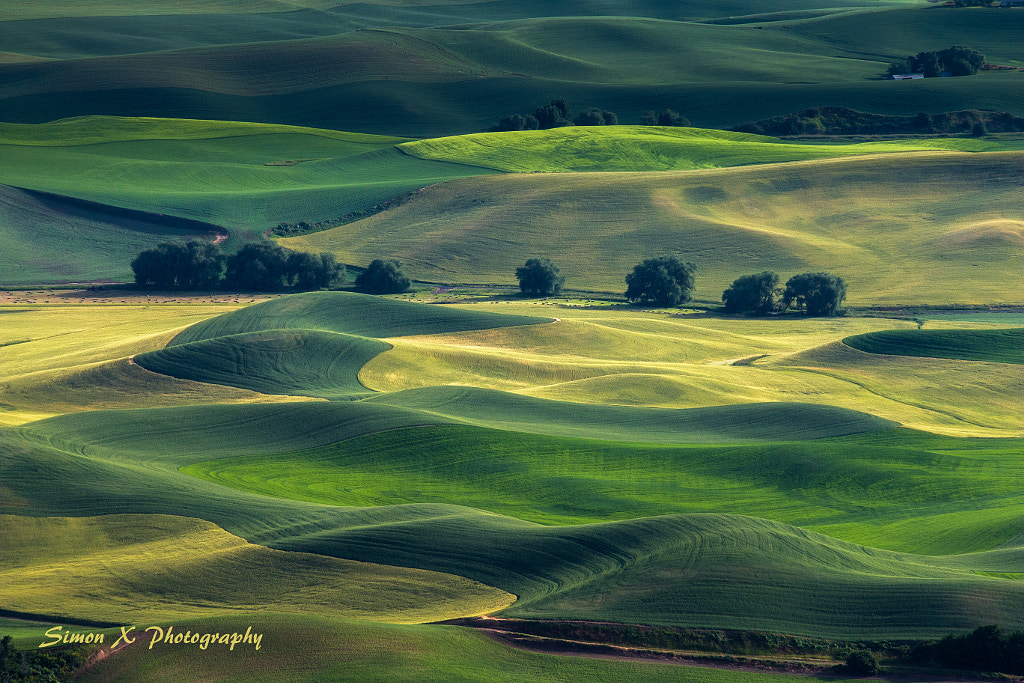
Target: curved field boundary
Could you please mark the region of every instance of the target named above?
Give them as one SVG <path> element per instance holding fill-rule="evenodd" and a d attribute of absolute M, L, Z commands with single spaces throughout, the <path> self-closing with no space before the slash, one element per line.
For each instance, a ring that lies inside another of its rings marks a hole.
<path fill-rule="evenodd" d="M 896 427 L 897 423 L 860 412 L 832 406 L 798 403 L 749 403 L 701 408 L 669 409 L 575 403 L 536 398 L 487 389 L 452 386 L 437 386 L 378 395 L 366 400 L 368 404 L 384 404 L 412 409 L 466 423 L 506 430 L 623 441 L 678 443 L 716 443 L 815 439 L 886 430 Z"/>
<path fill-rule="evenodd" d="M 89 618 L 115 619 L 119 623 L 137 623 L 144 619 L 166 619 L 246 611 L 305 612 L 356 619 L 402 623 L 429 622 L 452 615 L 485 613 L 506 607 L 514 601 L 514 595 L 456 576 L 342 560 L 313 554 L 284 552 L 249 543 L 205 520 L 178 516 L 125 514 L 93 517 L 26 517 L 0 514 L 0 599 L 21 611 L 40 612 L 53 609 Z"/>
<path fill-rule="evenodd" d="M 437 334 L 551 322 L 552 318 L 483 313 L 433 306 L 363 294 L 343 292 L 315 292 L 290 296 L 247 307 L 197 324 L 178 334 L 168 345 L 173 346 L 237 334 L 273 330 L 312 330 L 375 338 Z"/>
<path fill-rule="evenodd" d="M 345 398 L 369 393 L 357 377 L 360 368 L 377 355 L 391 348 L 390 344 L 378 340 L 337 333 L 305 330 L 268 330 L 180 344 L 136 356 L 135 361 L 147 370 L 182 379 L 225 385 L 264 393 L 331 398 Z"/>
<path fill-rule="evenodd" d="M 1024 328 L 990 330 L 889 330 L 848 337 L 842 340 L 844 344 L 860 351 L 875 354 L 893 355 L 1020 364 L 1024 364 Z"/>
<path fill-rule="evenodd" d="M 445 161 L 515 173 L 558 172 L 616 172 L 685 170 L 825 159 L 854 155 L 940 150 L 959 151 L 988 151 L 1002 149 L 998 143 L 973 140 L 913 140 L 827 145 L 786 142 L 772 137 L 710 129 L 644 126 L 577 127 L 530 131 L 477 133 L 400 143 L 397 147 L 407 154 L 424 160 Z"/>

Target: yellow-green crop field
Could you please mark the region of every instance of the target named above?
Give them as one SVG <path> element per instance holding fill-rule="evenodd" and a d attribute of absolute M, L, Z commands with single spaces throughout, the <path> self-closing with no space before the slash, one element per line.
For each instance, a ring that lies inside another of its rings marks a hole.
<path fill-rule="evenodd" d="M 842 338 L 877 330 L 917 328 L 915 322 L 868 318 L 844 318 L 829 320 L 771 320 L 710 318 L 695 314 L 550 308 L 535 304 L 505 304 L 500 308 L 521 314 L 540 309 L 559 316 L 558 323 L 438 336 L 388 338 L 395 348 L 374 358 L 360 371 L 360 379 L 369 389 L 388 391 L 447 384 L 482 387 L 571 402 L 684 408 L 743 403 L 792 401 L 844 406 L 890 419 L 912 428 L 956 436 L 1023 436 L 1019 404 L 1024 382 L 1019 366 L 998 363 L 883 356 L 862 353 L 841 343 Z"/>

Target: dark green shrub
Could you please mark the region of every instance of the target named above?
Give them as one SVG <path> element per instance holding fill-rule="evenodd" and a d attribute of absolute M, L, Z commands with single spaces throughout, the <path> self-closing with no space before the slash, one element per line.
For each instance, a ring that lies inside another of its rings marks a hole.
<path fill-rule="evenodd" d="M 876 658 L 870 651 L 864 650 L 859 650 L 850 653 L 846 659 L 845 665 L 847 669 L 851 674 L 861 676 L 873 676 L 881 673 L 881 668 Z"/>

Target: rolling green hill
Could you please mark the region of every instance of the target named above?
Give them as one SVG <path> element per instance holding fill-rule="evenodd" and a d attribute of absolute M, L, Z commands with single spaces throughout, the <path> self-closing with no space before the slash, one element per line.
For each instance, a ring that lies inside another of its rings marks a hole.
<path fill-rule="evenodd" d="M 843 343 L 861 351 L 878 354 L 1024 364 L 1024 328 L 998 330 L 892 330 L 845 338 Z"/>
<path fill-rule="evenodd" d="M 261 652 L 130 648 L 95 665 L 84 680 L 643 680 L 780 683 L 792 677 L 543 655 L 512 649 L 477 632 L 415 623 L 483 612 L 523 617 L 760 630 L 854 639 L 932 637 L 989 623 L 1024 628 L 1024 500 L 1021 496 L 1020 332 L 962 318 L 915 327 L 910 320 L 721 317 L 586 301 L 493 300 L 453 307 L 327 291 L 252 304 L 149 300 L 143 305 L 68 305 L 30 298 L 0 308 L 0 608 L 80 620 L 174 623 L 176 628 L 265 631 Z M 673 108 L 700 126 L 720 127 L 828 105 L 910 116 L 979 107 L 1024 115 L 1019 69 L 905 83 L 881 77 L 890 60 L 964 43 L 998 64 L 1023 67 L 1024 11 L 931 7 L 916 0 L 769 0 L 571 0 L 378 0 L 342 5 L 322 0 L 36 1 L 0 7 L 0 284 L 131 278 L 128 262 L 138 251 L 168 239 L 217 236 L 228 251 L 282 223 L 347 220 L 340 228 L 283 240 L 288 247 L 333 252 L 350 265 L 395 256 L 421 281 L 514 286 L 513 270 L 531 256 L 553 257 L 575 291 L 620 293 L 629 269 L 643 258 L 673 252 L 698 264 L 697 298 L 712 304 L 738 275 L 769 269 L 783 275 L 827 269 L 847 279 L 851 305 L 1022 304 L 1021 142 L 1002 136 L 817 145 L 693 128 L 637 127 L 642 112 Z M 466 136 L 557 98 L 616 111 L 623 126 Z M 1 619 L 22 641 L 43 626 Z"/>
<path fill-rule="evenodd" d="M 386 343 L 360 337 L 321 332 L 272 330 L 231 336 L 178 345 L 136 356 L 135 362 L 150 371 L 182 379 L 231 386 L 269 394 L 298 395 L 327 398 L 339 398 L 367 392 L 357 379 L 358 369 L 376 355 L 391 347 Z"/>
<path fill-rule="evenodd" d="M 965 439 L 893 428 L 892 422 L 840 407 L 823 394 L 820 405 L 768 402 L 681 409 L 567 402 L 442 383 L 360 399 L 355 371 L 388 343 L 491 351 L 510 362 L 544 354 L 596 367 L 624 354 L 639 367 L 657 364 L 767 374 L 804 392 L 801 373 L 856 373 L 868 385 L 872 356 L 843 346 L 838 340 L 895 324 L 880 320 L 742 320 L 660 315 L 630 310 L 559 309 L 560 322 L 527 313 L 551 311 L 539 302 L 441 307 L 334 291 L 283 297 L 211 318 L 211 310 L 198 309 L 191 327 L 180 330 L 183 313 L 174 307 L 132 330 L 59 306 L 46 310 L 47 338 L 13 343 L 4 381 L 55 393 L 49 373 L 70 371 L 81 401 L 117 383 L 114 360 L 172 342 L 148 357 L 229 385 L 353 400 L 199 406 L 183 395 L 179 406 L 77 412 L 0 431 L 0 509 L 19 530 L 29 516 L 38 534 L 76 525 L 77 543 L 101 534 L 89 556 L 136 577 L 129 591 L 105 576 L 79 585 L 55 578 L 19 611 L 44 612 L 46 595 L 95 619 L 121 617 L 128 602 L 164 615 L 220 614 L 242 603 L 249 556 L 284 572 L 279 584 L 295 587 L 277 605 L 258 590 L 244 609 L 303 611 L 323 593 L 307 590 L 342 560 L 456 575 L 517 596 L 503 615 L 764 630 L 858 638 L 931 636 L 992 621 L 1018 628 L 1022 583 L 1007 578 L 1020 568 L 1022 509 L 1014 483 L 1020 439 Z M 184 532 L 134 538 L 149 550 L 108 559 L 108 549 L 126 539 L 111 515 L 171 515 Z M 422 620 L 400 594 L 380 595 L 381 603 L 358 602 L 359 591 L 341 582 L 332 609 L 345 616 Z M 433 591 L 420 612 L 475 613 L 482 609 L 455 583 L 407 584 L 411 594 Z M 76 548 L 24 542 L 9 552 L 27 564 L 60 561 L 74 576 L 92 577 L 89 562 L 70 559 Z M 190 605 L 176 604 L 195 572 L 212 580 Z M 29 334 L 43 313 L 15 313 L 13 334 Z M 362 567 L 347 576 L 358 583 L 404 569 Z M 891 377 L 871 394 L 884 397 L 900 382 Z M 856 355 L 857 364 L 844 366 L 833 345 Z M 993 376 L 986 362 L 974 371 L 976 383 Z M 918 357 L 909 361 L 938 366 L 951 361 Z M 119 590 L 127 602 L 95 600 Z M 179 568 L 183 538 L 191 560 Z M 85 383 L 82 364 L 96 364 Z"/>
<path fill-rule="evenodd" d="M 996 151 L 1001 147 L 998 142 L 964 139 L 900 140 L 895 141 L 838 145 L 787 144 L 774 138 L 717 130 L 644 126 L 584 127 L 531 131 L 475 134 L 402 143 L 397 148 L 418 158 L 458 163 L 510 172 L 625 171 L 652 171 L 685 170 L 800 161 L 858 155 L 945 149 L 952 151 Z"/>
<path fill-rule="evenodd" d="M 1019 303 L 1022 287 L 1018 260 L 1024 253 L 1024 232 L 1015 198 L 1021 191 L 1020 152 L 985 153 L 924 152 L 912 154 L 811 161 L 756 167 L 656 173 L 523 174 L 467 178 L 428 188 L 401 206 L 337 229 L 281 241 L 286 247 L 332 252 L 345 262 L 364 262 L 385 251 L 404 261 L 411 276 L 429 281 L 514 283 L 514 269 L 533 256 L 553 257 L 566 277 L 566 288 L 622 292 L 626 273 L 644 258 L 671 252 L 697 264 L 696 298 L 719 302 L 723 290 L 739 275 L 769 269 L 786 278 L 800 272 L 827 270 L 847 280 L 849 304 L 966 303 Z"/>
<path fill-rule="evenodd" d="M 550 322 L 549 318 L 463 310 L 455 308 L 425 306 L 404 301 L 364 294 L 341 292 L 317 292 L 295 295 L 270 301 L 210 319 L 185 329 L 170 342 L 172 346 L 200 340 L 208 340 L 229 335 L 274 329 L 304 329 L 370 337 L 386 337 L 419 334 L 434 334 L 536 324 Z"/>
<path fill-rule="evenodd" d="M 230 228 L 234 237 L 253 237 L 284 221 L 297 222 L 339 217 L 433 183 L 488 171 L 451 164 L 419 160 L 395 151 L 392 145 L 405 139 L 282 126 L 187 120 L 113 119 L 106 117 L 85 117 L 38 126 L 0 124 L 0 145 L 5 161 L 0 174 L 0 182 L 126 208 L 211 222 Z M 0 223 L 6 231 L 23 239 L 42 222 L 39 218 L 15 228 L 13 218 Z M 113 254 L 105 259 L 101 249 L 90 249 L 90 259 L 113 269 Z M 117 272 L 131 274 L 125 262 Z M 76 230 L 83 233 L 90 227 L 83 225 Z M 114 253 L 120 258 L 125 246 Z"/>
<path fill-rule="evenodd" d="M 83 282 L 131 275 L 130 262 L 142 250 L 155 246 L 158 242 L 200 238 L 209 239 L 226 236 L 226 232 L 216 226 L 195 221 L 167 221 L 164 216 L 139 212 L 130 213 L 101 205 L 85 205 L 59 196 L 42 194 L 0 184 L 0 237 L 4 245 L 4 254 L 0 259 L 0 282 L 9 285 L 36 284 L 48 282 Z"/>
<path fill-rule="evenodd" d="M 0 596 L 5 608 L 21 612 L 139 624 L 143 622 L 229 613 L 233 611 L 310 613 L 396 623 L 434 621 L 475 611 L 481 613 L 508 606 L 515 597 L 459 577 L 334 559 L 311 554 L 287 553 L 249 544 L 205 521 L 178 517 L 131 514 L 84 518 L 0 516 L 0 558 L 4 558 Z"/>
<path fill-rule="evenodd" d="M 0 188 L 0 237 L 8 247 L 0 258 L 0 283 L 9 284 L 84 281 L 107 278 L 131 281 L 130 261 L 142 250 L 163 241 L 218 234 L 229 251 L 280 223 L 334 219 L 437 182 L 491 171 L 454 164 L 420 160 L 398 152 L 392 145 L 408 139 L 275 125 L 174 119 L 86 117 L 40 125 L 0 124 L 0 152 L 6 161 L 0 169 Z"/>
<path fill-rule="evenodd" d="M 782 144 L 771 138 L 709 130 L 617 127 L 474 135 L 406 143 L 403 139 L 323 130 L 231 122 L 88 117 L 42 125 L 0 124 L 0 141 L 6 162 L 0 180 L 13 185 L 0 195 L 0 230 L 10 246 L 0 265 L 0 282 L 19 283 L 132 277 L 128 263 L 137 252 L 160 241 L 217 232 L 229 249 L 279 223 L 339 218 L 411 191 L 396 208 L 334 231 L 283 241 L 290 247 L 332 251 L 351 264 L 386 255 L 403 257 L 414 276 L 435 281 L 503 282 L 527 255 L 593 221 L 605 226 L 576 247 L 578 263 L 561 265 L 571 277 L 588 271 L 583 289 L 620 289 L 623 273 L 652 249 L 688 253 L 717 283 L 700 277 L 702 296 L 713 299 L 737 274 L 728 262 L 759 260 L 755 267 L 824 269 L 852 250 L 871 281 L 864 283 L 848 271 L 852 302 L 872 288 L 898 296 L 893 280 L 914 282 L 885 262 L 898 258 L 868 244 L 895 203 L 920 207 L 904 217 L 919 243 L 909 243 L 917 257 L 913 277 L 932 289 L 943 284 L 927 272 L 956 245 L 955 272 L 974 281 L 971 302 L 1011 301 L 997 283 L 974 278 L 974 262 L 985 261 L 987 276 L 1014 282 L 1007 260 L 1019 250 L 1019 227 L 1005 204 L 1017 183 L 1009 170 L 1020 163 L 1014 155 L 954 156 L 951 151 L 999 150 L 999 142 L 956 139 L 841 145 Z M 751 175 L 641 176 L 625 184 L 612 177 L 449 180 L 506 171 L 645 171 L 701 168 L 817 159 L 810 167 L 771 166 Z M 962 193 L 950 211 L 933 210 L 937 186 Z M 887 177 L 894 163 L 900 166 L 908 190 L 894 197 Z M 820 196 L 824 186 L 861 210 L 835 216 L 833 196 Z M 588 262 L 614 238 L 618 258 L 599 260 L 599 270 Z M 750 211 L 745 201 L 760 195 L 773 212 Z M 870 154 L 842 165 L 824 163 L 829 157 Z M 592 192 L 603 198 L 562 216 Z M 823 221 L 843 227 L 842 235 L 821 234 Z M 525 192 L 532 198 L 505 211 L 504 204 Z M 532 234 L 548 223 L 560 225 L 560 233 Z M 878 155 L 919 151 L 899 161 Z M 681 225 L 683 232 L 654 229 L 664 223 Z M 707 264 L 700 256 L 711 251 L 721 264 Z M 530 253 L 517 255 L 508 245 L 530 246 Z M 972 170 L 953 178 L 953 163 Z M 488 235 L 494 228 L 504 233 L 500 242 Z M 934 292 L 935 299 L 949 295 L 948 288 Z M 468 227 L 448 230 L 452 220 Z"/>
<path fill-rule="evenodd" d="M 414 503 L 455 503 L 535 522 L 560 525 L 698 512 L 740 513 L 782 521 L 814 530 L 830 529 L 841 517 L 844 535 L 875 547 L 933 553 L 985 549 L 997 545 L 1024 524 L 1021 500 L 1008 473 L 1016 468 L 1012 454 L 1020 440 L 946 440 L 905 432 L 873 432 L 820 443 L 802 442 L 736 446 L 695 446 L 696 439 L 675 446 L 575 439 L 517 433 L 512 440 L 507 433 L 476 427 L 445 425 L 373 434 L 298 452 L 220 459 L 183 467 L 182 472 L 234 488 L 292 499 L 347 506 L 396 505 Z M 707 412 L 723 422 L 733 417 L 726 412 Z"/>
<path fill-rule="evenodd" d="M 714 622 L 724 627 L 751 628 L 863 637 L 926 635 L 988 619 L 1016 625 L 1020 583 L 978 575 L 973 571 L 1010 572 L 1021 562 L 1019 546 L 947 558 L 893 553 L 857 546 L 778 523 L 730 515 L 673 515 L 610 523 L 551 528 L 457 506 L 434 504 L 397 505 L 372 508 L 340 508 L 264 497 L 231 490 L 174 472 L 175 465 L 211 456 L 209 451 L 170 452 L 148 463 L 117 449 L 91 449 L 91 456 L 70 456 L 6 436 L 2 454 L 8 489 L 21 500 L 22 510 L 58 516 L 71 509 L 98 515 L 115 511 L 189 515 L 194 511 L 251 542 L 289 550 L 456 573 L 520 596 L 509 614 L 685 625 Z M 723 581 L 723 576 L 758 575 L 757 582 Z M 819 600 L 843 607 L 838 612 L 820 613 Z M 764 595 L 769 585 L 772 600 L 754 600 L 752 595 Z"/>

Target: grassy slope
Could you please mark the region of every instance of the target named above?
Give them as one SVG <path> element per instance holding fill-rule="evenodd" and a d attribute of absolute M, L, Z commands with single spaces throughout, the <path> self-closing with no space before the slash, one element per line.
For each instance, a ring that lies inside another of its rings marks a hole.
<path fill-rule="evenodd" d="M 131 276 L 130 262 L 139 252 L 161 242 L 199 238 L 214 239 L 215 233 L 197 228 L 173 227 L 160 224 L 153 220 L 116 216 L 70 204 L 55 198 L 36 195 L 11 187 L 0 185 L 0 234 L 5 246 L 4 255 L 0 263 L 0 281 L 8 285 L 15 284 L 30 285 L 42 282 L 86 282 L 105 278 Z"/>
<path fill-rule="evenodd" d="M 157 683 L 196 679 L 236 681 L 240 683 L 266 681 L 269 671 L 279 678 L 305 683 L 325 680 L 358 683 L 421 683 L 427 680 L 448 683 L 510 683 L 527 680 L 539 683 L 588 683 L 595 681 L 698 683 L 792 683 L 798 679 L 789 676 L 695 668 L 640 662 L 617 662 L 525 652 L 504 646 L 479 632 L 452 626 L 407 626 L 351 622 L 315 615 L 260 615 L 252 617 L 221 617 L 174 623 L 175 628 L 194 632 L 245 633 L 246 627 L 264 635 L 259 652 L 239 648 L 229 653 L 213 646 L 205 652 L 180 646 L 146 648 L 140 643 L 98 664 L 80 679 L 85 682 L 124 683 L 142 681 Z"/>
<path fill-rule="evenodd" d="M 944 149 L 960 151 L 987 151 L 1000 149 L 999 143 L 968 139 L 910 140 L 839 145 L 788 144 L 774 138 L 718 130 L 637 126 L 616 126 L 612 127 L 576 127 L 534 131 L 474 134 L 401 143 L 398 149 L 417 158 L 445 161 L 512 172 L 625 171 L 651 171 L 684 170 L 786 162 L 892 152 Z"/>
<path fill-rule="evenodd" d="M 187 217 L 224 225 L 246 235 L 263 231 L 283 221 L 295 222 L 335 218 L 435 182 L 484 172 L 479 169 L 419 160 L 397 152 L 391 147 L 404 139 L 282 126 L 225 122 L 87 117 L 38 126 L 0 125 L 4 163 L 0 182 L 128 208 Z M 129 274 L 126 245 L 105 259 L 111 268 L 116 263 L 119 275 Z M 0 223 L 13 239 L 30 240 L 25 227 Z M 84 234 L 79 248 L 89 248 Z M 91 250 L 93 258 L 102 259 L 101 253 Z"/>
<path fill-rule="evenodd" d="M 101 517 L 0 517 L 0 555 L 3 565 L 0 598 L 6 608 L 23 612 L 139 624 L 146 622 L 229 613 L 237 610 L 306 613 L 396 623 L 420 623 L 464 614 L 489 612 L 511 604 L 514 597 L 492 588 L 454 576 L 347 561 L 310 554 L 287 553 L 253 545 L 203 520 L 157 515 L 110 515 Z"/>
<path fill-rule="evenodd" d="M 842 520 L 846 536 L 871 546 L 926 553 L 962 552 L 993 547 L 1024 526 L 1023 500 L 1015 487 L 1019 440 L 961 440 L 901 432 L 888 436 L 864 435 L 820 443 L 800 442 L 738 446 L 674 446 L 613 442 L 521 434 L 510 440 L 505 432 L 453 425 L 382 432 L 300 452 L 220 459 L 182 468 L 185 473 L 246 491 L 334 505 L 367 506 L 419 503 L 455 503 L 545 524 L 582 524 L 669 514 L 704 512 L 743 514 L 772 519 L 819 531 Z"/>
<path fill-rule="evenodd" d="M 760 167 L 640 174 L 503 175 L 464 179 L 429 188 L 402 206 L 341 228 L 283 241 L 289 247 L 332 251 L 348 262 L 363 262 L 384 250 L 402 259 L 411 275 L 427 280 L 513 283 L 514 269 L 531 256 L 554 257 L 567 279 L 566 286 L 621 291 L 625 274 L 644 257 L 672 252 L 698 264 L 696 297 L 718 301 L 723 290 L 739 275 L 771 268 L 785 277 L 799 272 L 826 270 L 842 275 L 849 285 L 849 303 L 1016 302 L 1020 298 L 1021 280 L 1017 262 L 1024 253 L 1024 225 L 1019 220 L 1015 198 L 1021 185 L 1020 152 L 982 154 L 934 153 L 815 161 Z"/>
<path fill-rule="evenodd" d="M 549 318 L 499 315 L 440 307 L 427 307 L 403 301 L 353 293 L 321 292 L 293 296 L 263 303 L 195 325 L 177 335 L 166 348 L 138 356 L 136 361 L 145 369 L 183 379 L 226 385 L 266 393 L 332 398 L 351 398 L 368 393 L 356 374 L 373 357 L 391 348 L 389 344 L 372 338 L 406 334 L 438 333 L 543 323 Z"/>
<path fill-rule="evenodd" d="M 779 359 L 771 364 L 782 370 L 795 367 L 819 376 L 836 379 L 855 389 L 873 395 L 883 403 L 892 402 L 898 408 L 894 412 L 907 414 L 906 424 L 917 423 L 923 410 L 927 429 L 952 435 L 1001 436 L 1020 436 L 1022 425 L 1018 397 L 1024 389 L 1018 365 L 977 361 L 971 362 L 927 358 L 893 357 L 864 353 L 840 343 L 835 343 Z"/>
<path fill-rule="evenodd" d="M 647 223 L 682 224 L 702 246 L 715 239 L 715 258 L 764 261 L 767 267 L 828 267 L 853 247 L 874 280 L 867 285 L 889 293 L 895 279 L 907 280 L 886 262 L 898 257 L 867 245 L 896 202 L 918 209 L 907 217 L 919 243 L 913 252 L 934 262 L 958 246 L 958 276 L 973 279 L 976 300 L 993 301 L 1006 296 L 997 285 L 974 278 L 975 257 L 995 263 L 992 278 L 1014 279 L 1007 259 L 1021 249 L 1020 224 L 999 207 L 1005 200 L 1001 168 L 1019 163 L 1011 156 L 970 158 L 974 173 L 955 180 L 939 178 L 942 169 L 963 160 L 939 155 L 896 162 L 884 157 L 839 169 L 823 162 L 810 173 L 781 166 L 747 178 L 646 176 L 610 193 L 607 179 L 568 176 L 554 180 L 477 179 L 423 189 L 410 204 L 335 231 L 284 241 L 286 245 L 335 251 L 349 262 L 364 262 L 384 254 L 402 256 L 414 274 L 433 280 L 508 280 L 516 250 L 537 249 L 556 236 L 545 223 L 572 233 L 578 224 L 598 222 L 604 227 L 577 246 L 578 262 L 565 269 L 570 276 L 585 273 L 597 287 L 621 288 L 621 274 L 595 268 L 586 257 L 613 239 L 626 238 L 636 257 L 648 250 L 684 251 L 707 268 L 697 251 L 684 234 L 648 229 Z M 402 139 L 319 130 L 225 122 L 88 117 L 38 126 L 0 124 L 6 159 L 0 182 L 136 209 L 201 219 L 229 226 L 235 236 L 226 246 L 280 222 L 337 217 L 434 182 L 495 172 L 480 165 L 519 170 L 642 170 L 732 165 L 945 146 L 960 149 L 989 149 L 997 144 L 970 140 L 845 146 L 783 145 L 768 138 L 707 131 L 618 127 L 472 136 L 415 143 L 407 149 L 446 161 L 419 159 L 393 149 Z M 15 282 L 100 277 L 131 278 L 129 262 L 141 249 L 188 231 L 85 211 L 8 190 L 0 203 L 0 230 L 11 246 L 0 261 L 0 280 Z M 964 196 L 949 211 L 934 212 L 935 187 L 945 182 L 962 184 Z M 888 176 L 895 162 L 916 182 L 910 195 L 893 196 Z M 828 182 L 847 188 L 841 198 L 862 210 L 834 216 L 834 195 L 818 196 Z M 702 294 L 714 298 L 736 274 L 712 265 L 712 276 L 723 280 Z M 493 193 L 507 193 L 518 205 L 495 216 Z M 566 215 L 579 196 L 599 192 L 607 198 Z M 616 245 L 617 260 L 607 265 L 629 269 L 627 251 Z M 822 234 L 821 220 L 837 223 L 842 235 Z M 865 286 L 849 274 L 852 296 L 862 296 Z M 786 203 L 796 192 L 803 195 L 796 215 Z M 501 229 L 503 242 L 477 231 Z M 749 196 L 763 197 L 751 214 Z M 933 212 L 947 229 L 937 234 Z M 920 275 L 931 286 L 944 279 Z M 770 215 L 762 210 L 765 202 L 776 205 Z M 449 230 L 449 217 L 457 217 L 456 230 Z M 972 210 L 982 219 L 966 221 Z M 742 246 L 756 240 L 755 252 Z M 544 231 L 546 238 L 522 230 Z M 528 185 L 543 184 L 540 194 Z M 445 214 L 443 230 L 435 223 Z"/>
<path fill-rule="evenodd" d="M 34 125 L 0 123 L 0 144 L 45 147 L 63 147 L 133 141 L 160 140 L 202 140 L 241 137 L 278 135 L 308 135 L 348 143 L 348 147 L 339 144 L 337 150 L 359 155 L 367 150 L 409 141 L 403 138 L 283 125 L 263 124 L 235 121 L 221 121 L 163 118 L 84 116 Z"/>
<path fill-rule="evenodd" d="M 1024 364 L 1024 329 L 997 330 L 893 330 L 849 337 L 843 340 L 844 344 L 868 353 L 906 356 L 940 358 L 1020 364 Z"/>
<path fill-rule="evenodd" d="M 516 431 L 633 441 L 679 443 L 716 443 L 821 438 L 838 435 L 877 431 L 891 427 L 894 423 L 867 414 L 836 407 L 799 403 L 768 402 L 683 409 L 672 409 L 576 403 L 522 396 L 493 390 L 454 386 L 437 386 L 373 396 L 365 402 L 370 405 L 386 405 L 423 411 L 452 420 Z"/>
<path fill-rule="evenodd" d="M 424 306 L 404 301 L 363 294 L 339 292 L 319 292 L 295 295 L 270 301 L 208 320 L 184 330 L 171 341 L 171 346 L 202 340 L 209 340 L 230 335 L 276 329 L 302 329 L 378 338 L 416 334 L 435 334 L 551 322 L 549 318 L 462 310 L 456 308 Z"/>
<path fill-rule="evenodd" d="M 97 305 L 44 305 L 37 308 L 23 305 L 3 308 L 0 330 L 0 424 L 17 424 L 62 413 L 102 408 L 150 407 L 174 405 L 282 400 L 247 391 L 185 381 L 150 373 L 126 360 L 129 356 L 161 348 L 183 328 L 209 317 L 217 316 L 235 308 L 233 304 L 191 305 L 183 303 L 131 306 Z"/>
<path fill-rule="evenodd" d="M 136 363 L 153 372 L 189 380 L 236 387 L 264 393 L 334 398 L 340 398 L 367 392 L 357 379 L 358 370 L 373 357 L 389 348 L 388 344 L 375 340 L 334 333 L 302 331 L 270 331 L 236 335 L 178 345 L 137 356 Z"/>

